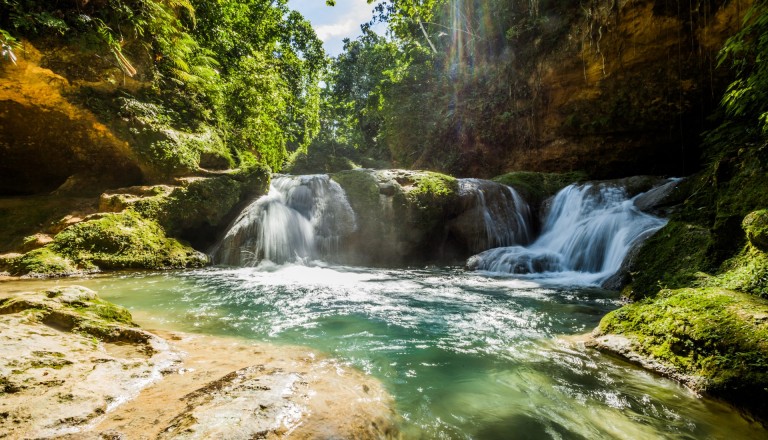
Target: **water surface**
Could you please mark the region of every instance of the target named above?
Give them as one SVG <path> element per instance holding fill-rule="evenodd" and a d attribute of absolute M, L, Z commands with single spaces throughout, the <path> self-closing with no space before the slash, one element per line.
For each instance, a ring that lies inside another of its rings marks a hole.
<path fill-rule="evenodd" d="M 592 330 L 605 313 L 620 306 L 617 293 L 596 289 L 547 285 L 531 279 L 491 276 L 454 269 L 395 270 L 301 265 L 263 266 L 258 268 L 212 269 L 46 282 L 84 285 L 98 291 L 103 298 L 128 307 L 143 326 L 239 337 L 277 343 L 305 345 L 333 355 L 380 379 L 394 396 L 403 419 L 404 438 L 447 439 L 733 439 L 766 438 L 768 433 L 723 404 L 698 397 L 675 383 L 589 349 L 578 343 L 579 336 Z"/>

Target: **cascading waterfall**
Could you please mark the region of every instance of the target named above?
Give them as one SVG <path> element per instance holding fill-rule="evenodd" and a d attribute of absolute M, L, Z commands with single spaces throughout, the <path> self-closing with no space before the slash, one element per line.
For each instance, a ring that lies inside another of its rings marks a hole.
<path fill-rule="evenodd" d="M 662 227 L 667 221 L 639 211 L 623 188 L 604 184 L 569 185 L 557 194 L 544 224 L 541 236 L 528 247 L 510 246 L 490 249 L 468 259 L 467 266 L 471 269 L 500 273 L 528 274 L 565 280 L 573 284 L 600 284 L 618 270 L 630 249 L 640 240 Z"/>
<path fill-rule="evenodd" d="M 464 207 L 464 213 L 458 217 L 451 225 L 459 225 L 457 235 L 465 235 L 470 251 L 479 252 L 487 249 L 501 246 L 524 245 L 529 243 L 531 239 L 531 213 L 528 205 L 513 188 L 491 181 L 479 179 L 466 178 L 459 180 L 459 195 Z"/>
<path fill-rule="evenodd" d="M 213 253 L 215 261 L 219 264 L 242 266 L 253 266 L 265 259 L 278 264 L 293 261 L 301 261 L 323 257 L 333 253 L 339 245 L 340 238 L 356 230 L 355 215 L 341 187 L 326 175 L 306 175 L 302 176 L 275 176 L 272 180 L 268 194 L 255 201 L 241 213 Z"/>

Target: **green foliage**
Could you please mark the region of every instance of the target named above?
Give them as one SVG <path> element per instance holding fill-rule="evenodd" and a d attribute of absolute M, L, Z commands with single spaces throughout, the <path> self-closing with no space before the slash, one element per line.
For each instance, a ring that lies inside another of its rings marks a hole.
<path fill-rule="evenodd" d="M 745 15 L 742 29 L 732 37 L 727 40 L 720 54 L 720 64 L 729 63 L 736 74 L 736 79 L 729 87 L 723 98 L 723 105 L 727 113 L 731 118 L 746 122 L 748 133 L 759 134 L 764 138 L 768 138 L 768 0 L 755 0 Z M 757 133 L 753 128 L 758 128 Z"/>
<path fill-rule="evenodd" d="M 0 58 L 11 62 L 15 65 L 17 57 L 13 51 L 19 47 L 19 43 L 11 34 L 4 30 L 0 28 Z"/>
<path fill-rule="evenodd" d="M 532 125 L 533 109 L 520 103 L 531 96 L 527 81 L 535 72 L 531 54 L 545 52 L 568 27 L 566 23 L 555 26 L 539 15 L 538 2 L 514 1 L 466 2 L 391 0 L 376 4 L 374 22 L 387 22 L 390 39 L 379 38 L 363 25 L 363 35 L 356 40 L 346 42 L 344 53 L 334 60 L 325 80 L 328 86 L 323 95 L 322 124 L 331 139 L 318 145 L 343 144 L 361 150 L 368 156 L 391 161 L 396 166 L 407 168 L 426 168 L 461 174 L 492 176 L 504 170 L 497 159 L 503 153 L 503 146 L 514 144 L 526 145 L 533 137 Z M 550 15 L 558 15 L 564 7 L 558 3 L 546 4 Z"/>
<path fill-rule="evenodd" d="M 655 298 L 627 305 L 606 315 L 600 323 L 599 331 L 604 334 L 611 333 L 627 336 L 633 341 L 633 348 L 642 354 L 670 364 L 681 374 L 694 376 L 698 390 L 738 400 L 747 399 L 763 400 L 768 381 L 768 302 L 752 296 L 717 288 L 697 289 L 664 290 Z M 760 390 L 761 396 L 755 395 L 755 390 Z"/>
<path fill-rule="evenodd" d="M 37 0 L 0 0 L 0 27 L 45 45 L 61 44 L 74 51 L 91 51 L 101 59 L 112 58 L 114 66 L 148 85 L 147 89 L 131 93 L 126 99 L 145 107 L 140 121 L 150 127 L 133 127 L 144 159 L 159 165 L 161 172 L 176 173 L 180 170 L 195 170 L 201 158 L 212 153 L 231 165 L 232 157 L 252 157 L 278 172 L 292 151 L 305 150 L 319 130 L 319 76 L 326 63 L 322 44 L 307 21 L 299 14 L 288 9 L 286 0 L 271 1 L 263 0 L 118 0 L 106 2 L 44 2 Z M 222 140 L 230 151 L 225 154 L 218 139 Z M 206 148 L 201 144 L 210 140 L 212 147 Z M 109 104 L 101 109 L 115 110 Z M 136 105 L 126 113 L 137 110 Z M 10 41 L 5 33 L 0 36 Z"/>
<path fill-rule="evenodd" d="M 325 65 L 325 56 L 321 44 L 310 25 L 300 14 L 288 10 L 286 1 L 249 0 L 212 2 L 195 0 L 197 27 L 192 31 L 195 39 L 219 61 L 221 78 L 216 109 L 218 126 L 224 133 L 224 140 L 234 150 L 251 154 L 274 171 L 279 171 L 292 151 L 305 150 L 319 130 L 319 75 Z"/>

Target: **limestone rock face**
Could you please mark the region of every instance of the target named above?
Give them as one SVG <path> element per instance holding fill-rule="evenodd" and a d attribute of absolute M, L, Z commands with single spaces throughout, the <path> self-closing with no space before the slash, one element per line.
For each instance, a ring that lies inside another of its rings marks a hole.
<path fill-rule="evenodd" d="M 40 65 L 43 55 L 31 45 L 26 45 L 23 55 L 19 57 L 17 65 L 0 64 L 0 195 L 29 194 L 53 191 L 74 176 L 79 182 L 78 186 L 104 188 L 113 185 L 135 184 L 141 180 L 142 174 L 135 155 L 128 144 L 117 137 L 89 111 L 71 102 L 70 95 L 78 89 L 64 77 Z"/>
<path fill-rule="evenodd" d="M 436 169 L 454 174 L 488 178 L 512 170 L 551 172 L 583 171 L 596 180 L 641 174 L 687 176 L 700 167 L 700 133 L 708 128 L 707 117 L 714 111 L 730 79 L 727 67 L 718 68 L 717 55 L 725 40 L 740 28 L 742 16 L 752 2 L 698 1 L 676 3 L 659 0 L 595 0 L 587 2 L 566 2 L 542 3 L 536 19 L 544 23 L 536 36 L 509 44 L 505 51 L 466 69 L 466 76 L 460 78 L 456 101 L 450 101 L 450 113 L 431 134 L 439 140 L 421 139 L 405 145 L 395 159 L 414 168 Z M 426 144 L 430 147 L 414 161 L 409 146 Z M 514 2 L 515 7 L 526 8 L 528 2 Z"/>

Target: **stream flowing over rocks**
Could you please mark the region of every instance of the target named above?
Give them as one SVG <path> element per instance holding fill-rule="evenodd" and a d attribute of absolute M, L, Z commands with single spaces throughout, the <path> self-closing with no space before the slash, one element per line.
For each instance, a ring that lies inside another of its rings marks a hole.
<path fill-rule="evenodd" d="M 650 214 L 678 180 L 639 178 L 569 185 L 534 210 L 513 187 L 482 179 L 455 179 L 434 173 L 397 170 L 354 170 L 330 175 L 278 176 L 273 178 L 268 194 L 256 200 L 244 209 L 212 253 L 215 263 L 234 266 L 255 266 L 264 261 L 280 264 L 316 260 L 349 264 L 396 266 L 418 263 L 455 264 L 469 258 L 465 265 L 472 270 L 563 279 L 576 284 L 600 285 L 619 271 L 626 256 L 663 225 L 665 220 Z M 619 289 L 621 283 L 611 280 Z"/>

